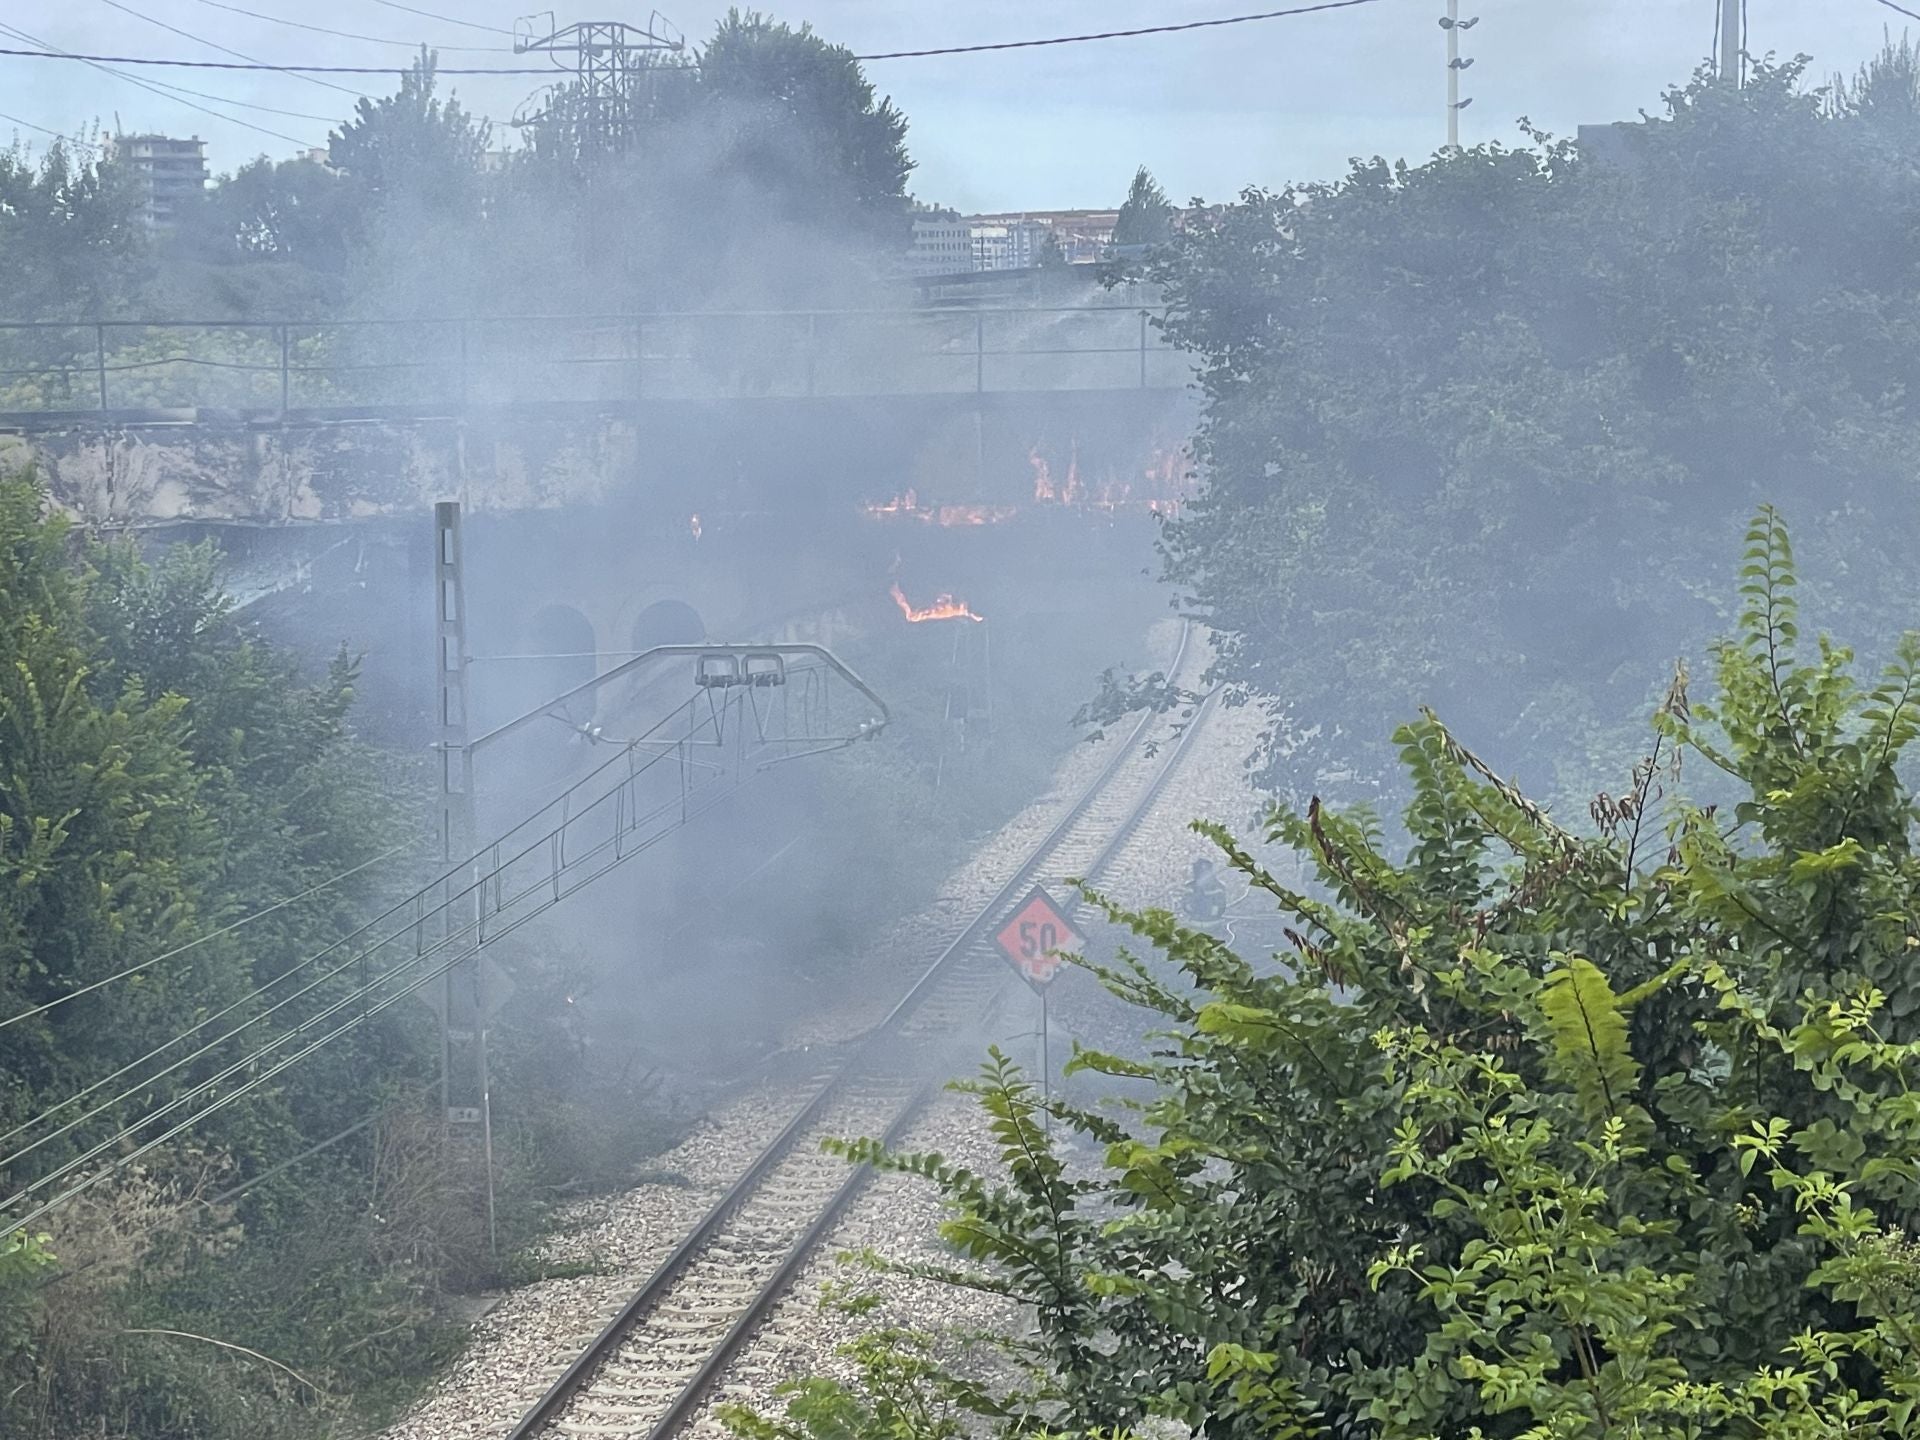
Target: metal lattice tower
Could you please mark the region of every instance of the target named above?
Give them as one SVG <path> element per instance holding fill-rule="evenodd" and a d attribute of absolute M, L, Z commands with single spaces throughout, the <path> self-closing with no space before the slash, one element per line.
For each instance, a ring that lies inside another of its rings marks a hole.
<path fill-rule="evenodd" d="M 613 21 L 586 21 L 555 28 L 551 15 L 524 18 L 515 24 L 515 54 L 547 54 L 573 72 L 571 90 L 550 90 L 523 109 L 515 124 L 566 127 L 577 158 L 591 171 L 596 161 L 628 150 L 653 109 L 660 53 L 683 53 L 686 42 L 677 30 L 655 11 L 644 27 Z M 535 20 L 546 20 L 546 34 L 539 34 Z"/>

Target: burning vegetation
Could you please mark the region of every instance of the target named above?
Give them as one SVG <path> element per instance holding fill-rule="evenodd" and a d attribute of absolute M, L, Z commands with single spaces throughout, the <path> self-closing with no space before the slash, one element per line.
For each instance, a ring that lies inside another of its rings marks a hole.
<path fill-rule="evenodd" d="M 1018 507 L 1009 505 L 962 504 L 922 505 L 914 488 L 910 488 L 888 501 L 867 504 L 863 508 L 868 515 L 878 518 L 911 518 L 922 523 L 947 527 L 965 527 L 994 525 L 1010 519 L 1018 513 Z"/>
<path fill-rule="evenodd" d="M 899 583 L 895 580 L 890 587 L 890 595 L 909 624 L 946 620 L 969 620 L 977 623 L 984 621 L 985 617 L 973 611 L 965 602 L 958 600 L 950 593 L 940 593 L 929 606 L 916 607 L 909 600 Z"/>
<path fill-rule="evenodd" d="M 944 528 L 982 527 L 1002 524 L 1033 508 L 1068 509 L 1112 515 L 1136 509 L 1161 517 L 1176 515 L 1191 489 L 1192 469 L 1190 457 L 1184 448 L 1155 445 L 1136 476 L 1121 476 L 1110 467 L 1097 479 L 1089 479 L 1082 471 L 1077 440 L 1070 442 L 1063 472 L 1059 472 L 1038 443 L 1030 448 L 1027 459 L 1033 473 L 1029 505 L 975 503 L 953 504 L 926 501 L 911 487 L 885 500 L 867 502 L 862 508 L 866 515 L 880 521 L 910 520 Z"/>

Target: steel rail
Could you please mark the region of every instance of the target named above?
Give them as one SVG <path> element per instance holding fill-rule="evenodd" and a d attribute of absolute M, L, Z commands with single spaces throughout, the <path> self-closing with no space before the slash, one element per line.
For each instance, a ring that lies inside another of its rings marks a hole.
<path fill-rule="evenodd" d="M 851 1170 L 839 1190 L 790 1250 L 777 1269 L 662 1416 L 650 1429 L 646 1440 L 668 1440 L 689 1421 L 720 1380 L 730 1364 L 798 1276 L 800 1270 L 872 1178 L 872 1166 L 863 1164 Z M 1212 707 L 1216 695 L 1209 692 L 1168 757 L 1083 878 L 1091 882 L 1133 837 L 1179 766 L 1202 725 L 1204 711 Z M 918 1086 L 879 1139 L 888 1150 L 895 1148 L 932 1098 L 938 1082 L 930 1077 Z M 1065 904 L 1070 913 L 1080 907 L 1077 899 Z M 997 1007 L 1000 997 L 997 993 L 988 1008 Z"/>
<path fill-rule="evenodd" d="M 510 1430 L 504 1440 L 533 1440 L 558 1419 L 649 1310 L 669 1295 L 675 1283 L 808 1130 L 933 991 L 987 937 L 993 924 L 1023 895 L 1066 838 L 1096 804 L 1135 754 L 1157 716 L 1150 711 L 1135 725 L 1115 754 L 1005 883 L 941 952 L 884 1018 L 864 1034 L 858 1048 L 794 1116 Z M 661 1440 L 691 1413 L 785 1289 L 805 1259 L 865 1183 L 869 1172 L 860 1166 L 843 1183 L 650 1432 L 649 1440 Z M 1085 878 L 1092 879 L 1131 838 L 1189 748 L 1214 697 L 1208 695 L 1177 744 L 1100 851 Z M 883 1133 L 885 1143 L 895 1143 L 931 1095 L 935 1082 L 931 1077 L 920 1084 Z M 1193 625 L 1186 625 L 1168 674 L 1178 674 L 1192 645 Z"/>

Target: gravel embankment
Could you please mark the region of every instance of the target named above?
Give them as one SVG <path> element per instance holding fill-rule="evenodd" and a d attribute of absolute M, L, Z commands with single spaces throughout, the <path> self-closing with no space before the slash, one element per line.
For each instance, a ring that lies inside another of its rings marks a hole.
<path fill-rule="evenodd" d="M 575 1207 L 546 1245 L 544 1257 L 553 1267 L 589 1265 L 598 1273 L 536 1282 L 508 1293 L 475 1324 L 467 1349 L 407 1418 L 385 1432 L 387 1440 L 477 1440 L 503 1434 L 556 1377 L 562 1367 L 627 1299 L 804 1101 L 805 1095 L 792 1087 L 768 1085 L 747 1093 L 709 1116 L 697 1132 L 655 1162 L 658 1173 L 677 1177 L 678 1183 L 652 1183 Z"/>

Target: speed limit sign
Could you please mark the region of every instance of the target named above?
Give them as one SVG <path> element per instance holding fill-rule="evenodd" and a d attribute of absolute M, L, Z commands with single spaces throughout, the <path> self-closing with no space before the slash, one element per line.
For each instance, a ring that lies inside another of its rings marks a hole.
<path fill-rule="evenodd" d="M 1080 950 L 1085 942 L 1066 920 L 1060 908 L 1041 887 L 1035 887 L 996 936 L 997 944 L 1009 961 L 1035 989 L 1043 989 L 1053 978 L 1059 967 L 1061 954 Z"/>

